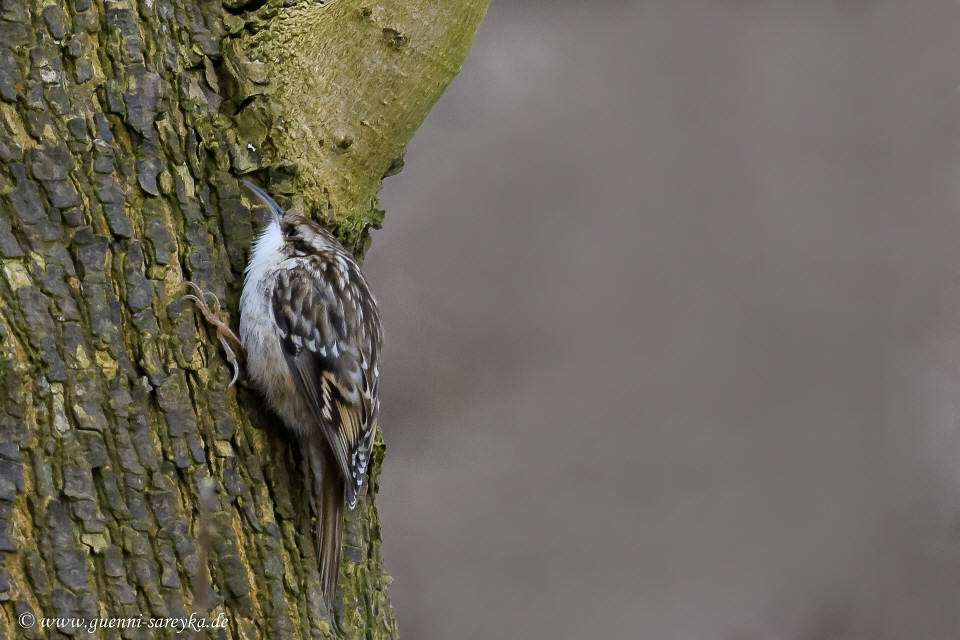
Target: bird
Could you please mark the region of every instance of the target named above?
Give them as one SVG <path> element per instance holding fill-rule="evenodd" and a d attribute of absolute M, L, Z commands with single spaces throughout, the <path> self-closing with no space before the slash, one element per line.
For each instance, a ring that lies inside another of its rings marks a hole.
<path fill-rule="evenodd" d="M 238 344 L 246 355 L 246 367 L 249 378 L 297 441 L 311 512 L 316 519 L 314 538 L 322 591 L 328 608 L 333 601 L 338 582 L 345 505 L 353 511 L 366 485 L 379 408 L 379 368 L 383 337 L 378 306 L 357 261 L 330 232 L 311 219 L 283 210 L 272 197 L 251 182 L 242 181 L 266 206 L 271 216 L 253 243 L 241 294 L 239 337 L 216 315 L 221 305 L 215 296 L 188 282 L 195 293 L 183 297 L 194 302 L 208 321 L 212 323 L 234 369 L 233 385 L 240 370 L 228 340 Z M 214 309 L 206 302 L 212 297 Z"/>

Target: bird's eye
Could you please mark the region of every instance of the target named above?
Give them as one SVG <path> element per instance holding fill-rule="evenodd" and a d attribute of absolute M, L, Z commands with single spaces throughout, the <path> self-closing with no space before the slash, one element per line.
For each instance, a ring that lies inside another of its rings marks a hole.
<path fill-rule="evenodd" d="M 293 227 L 287 231 L 286 235 L 289 239 L 290 238 L 298 237 L 300 234 L 299 230 L 295 227 Z"/>

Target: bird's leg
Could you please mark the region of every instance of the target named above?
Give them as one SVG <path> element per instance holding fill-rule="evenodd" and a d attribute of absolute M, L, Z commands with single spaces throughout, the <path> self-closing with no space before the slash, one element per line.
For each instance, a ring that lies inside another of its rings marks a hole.
<path fill-rule="evenodd" d="M 187 280 L 186 284 L 194 290 L 195 294 L 188 294 L 182 297 L 181 300 L 188 299 L 194 302 L 206 320 L 216 328 L 217 337 L 225 351 L 227 359 L 233 368 L 234 374 L 229 387 L 235 383 L 239 374 L 239 364 L 235 353 L 227 340 L 232 340 L 243 352 L 243 346 L 240 340 L 224 321 L 219 318 L 220 303 L 216 295 L 211 292 L 205 292 L 195 283 Z M 208 298 L 212 298 L 213 310 L 207 303 Z"/>

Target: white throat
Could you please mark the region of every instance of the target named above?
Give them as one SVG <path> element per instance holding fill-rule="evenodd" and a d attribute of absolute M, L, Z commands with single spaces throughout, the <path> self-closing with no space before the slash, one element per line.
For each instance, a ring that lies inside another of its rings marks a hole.
<path fill-rule="evenodd" d="M 252 253 L 249 264 L 245 270 L 247 280 L 257 280 L 263 276 L 269 271 L 277 267 L 282 257 L 281 250 L 283 243 L 283 238 L 280 226 L 276 221 L 271 221 L 260 233 L 252 245 Z"/>

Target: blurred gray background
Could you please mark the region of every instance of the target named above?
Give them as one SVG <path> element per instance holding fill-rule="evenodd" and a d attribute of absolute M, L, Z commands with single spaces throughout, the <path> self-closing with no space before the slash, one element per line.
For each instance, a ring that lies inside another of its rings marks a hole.
<path fill-rule="evenodd" d="M 402 635 L 409 640 L 485 639 L 802 640 L 955 639 L 960 637 L 960 258 L 960 3 L 953 1 L 839 1 L 495 2 L 462 71 L 409 147 L 405 171 L 388 181 L 381 200 L 388 213 L 365 264 L 382 306 L 387 342 L 382 421 L 388 447 L 381 492 L 384 550 Z"/>

